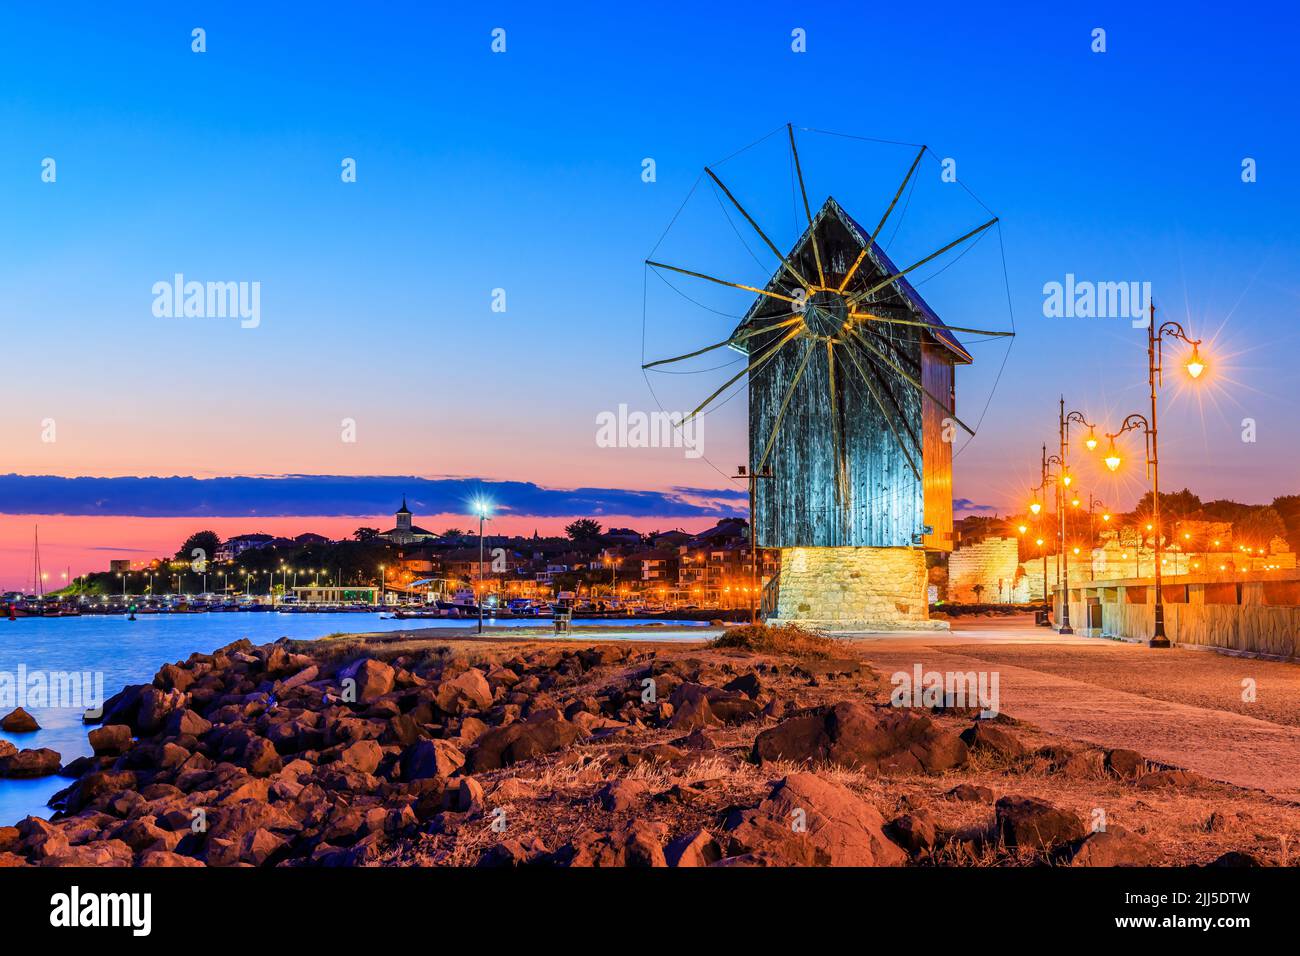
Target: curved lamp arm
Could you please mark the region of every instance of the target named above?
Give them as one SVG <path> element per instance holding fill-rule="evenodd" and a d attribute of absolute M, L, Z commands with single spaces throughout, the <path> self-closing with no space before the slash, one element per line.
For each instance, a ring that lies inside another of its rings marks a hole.
<path fill-rule="evenodd" d="M 1130 431 L 1140 430 L 1144 433 L 1147 471 L 1149 477 L 1151 466 L 1151 430 L 1149 422 L 1146 416 L 1140 413 L 1132 413 L 1125 418 L 1119 430 L 1113 433 L 1107 433 L 1109 444 L 1105 459 L 1108 468 L 1112 471 L 1117 470 L 1121 459 L 1115 447 L 1115 439 Z"/>
<path fill-rule="evenodd" d="M 1180 323 L 1171 319 L 1161 324 L 1153 336 L 1156 352 L 1156 368 L 1159 383 L 1163 385 L 1163 342 L 1165 338 L 1177 339 L 1191 346 L 1192 350 L 1191 362 L 1197 363 L 1197 367 L 1191 372 L 1193 378 L 1197 378 L 1203 365 L 1199 355 L 1199 347 L 1203 339 L 1192 339 Z"/>

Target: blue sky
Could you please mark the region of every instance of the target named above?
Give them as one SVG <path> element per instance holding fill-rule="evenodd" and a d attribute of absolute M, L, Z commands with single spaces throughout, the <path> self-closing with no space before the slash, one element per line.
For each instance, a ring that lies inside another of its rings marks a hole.
<path fill-rule="evenodd" d="M 1195 4 L 964 7 L 843 4 L 546 5 L 316 4 L 307 9 L 238 3 L 142 3 L 113 8 L 75 3 L 0 11 L 0 316 L 7 359 L 0 427 L 14 472 L 29 475 L 179 475 L 284 474 L 469 476 L 570 488 L 728 487 L 722 475 L 743 459 L 743 398 L 709 418 L 707 458 L 693 461 L 670 449 L 603 449 L 593 443 L 594 415 L 617 406 L 655 407 L 641 372 L 644 259 L 698 178 L 701 169 L 785 123 L 931 146 L 937 157 L 957 157 L 960 181 L 1000 216 L 1017 339 L 995 391 L 1004 346 L 984 344 L 958 382 L 959 412 L 984 424 L 956 461 L 956 494 L 998 508 L 1015 507 L 1055 424 L 1055 395 L 1110 421 L 1143 406 L 1141 334 L 1122 320 L 1044 319 L 1041 286 L 1064 277 L 1151 281 L 1163 317 L 1183 320 L 1194 334 L 1219 334 L 1218 384 L 1198 395 L 1170 386 L 1162 413 L 1165 485 L 1259 502 L 1291 490 L 1300 427 L 1289 407 L 1300 295 L 1300 188 L 1293 11 L 1263 3 L 1228 14 Z M 873 222 L 911 156 L 807 135 L 810 192 L 851 197 L 860 220 Z M 149 287 L 179 271 L 198 279 L 261 281 L 263 324 L 155 319 Z M 755 208 L 770 213 L 780 246 L 795 239 L 784 154 L 757 149 L 732 166 Z M 941 314 L 1003 322 L 989 307 L 1003 279 L 990 242 L 949 278 Z M 673 312 L 650 347 L 699 346 L 729 332 L 728 321 Z M 1140 473 L 1096 484 L 1113 507 L 1127 506 L 1143 489 Z M 703 232 L 680 238 L 683 249 L 744 261 Z M 935 208 L 964 223 L 965 194 L 933 192 Z M 671 383 L 682 402 L 721 380 Z M 342 157 L 358 160 L 358 183 L 340 183 Z M 490 312 L 491 289 L 507 289 L 508 313 Z M 1258 160 L 1258 183 L 1241 183 L 1242 158 Z M 191 28 L 207 29 L 207 53 L 191 53 Z M 1240 442 L 1242 418 L 1258 420 L 1258 442 Z M 339 442 L 341 419 L 358 422 L 358 442 Z M 58 182 L 40 182 L 40 161 L 56 158 Z M 1093 27 L 1107 30 L 1107 53 L 1089 51 Z M 39 422 L 58 422 L 58 442 L 39 442 Z M 791 29 L 806 29 L 808 53 L 790 51 Z M 506 29 L 507 53 L 489 51 L 494 27 Z M 642 158 L 655 158 L 657 182 L 640 181 Z M 963 310 L 962 288 L 978 289 L 980 309 Z"/>

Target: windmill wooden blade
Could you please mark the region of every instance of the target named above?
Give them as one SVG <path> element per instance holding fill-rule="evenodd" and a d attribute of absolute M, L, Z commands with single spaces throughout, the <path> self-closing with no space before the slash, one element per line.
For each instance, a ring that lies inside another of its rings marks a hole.
<path fill-rule="evenodd" d="M 813 218 L 810 208 L 800 162 L 796 146 L 792 124 L 787 124 L 792 154 L 805 210 L 809 225 L 809 239 L 813 249 L 819 280 L 819 286 L 825 288 L 826 282 L 822 259 L 816 234 L 813 228 Z"/>
<path fill-rule="evenodd" d="M 828 388 L 829 394 L 833 452 L 834 456 L 837 496 L 843 508 L 848 508 L 845 453 L 839 416 L 839 404 L 836 389 L 835 357 L 834 352 L 835 339 L 826 339 L 828 371 Z"/>
<path fill-rule="evenodd" d="M 705 167 L 705 171 L 710 177 L 723 191 L 773 253 L 780 261 L 782 265 L 795 279 L 802 286 L 806 288 L 810 285 L 777 248 L 734 196 L 710 168 Z"/>
<path fill-rule="evenodd" d="M 648 369 L 689 359 L 723 347 L 733 345 L 752 337 L 802 322 L 802 317 L 797 317 L 773 324 L 751 329 L 734 335 L 728 339 L 680 356 L 655 361 L 643 365 L 642 369 Z"/>
<path fill-rule="evenodd" d="M 700 412 L 727 388 L 748 373 L 756 370 L 773 356 L 788 342 L 800 334 L 802 328 L 794 328 L 768 349 L 757 359 L 750 363 L 748 367 L 742 370 L 717 389 L 688 415 L 682 421 L 683 425 Z"/>
<path fill-rule="evenodd" d="M 788 296 L 747 285 L 717 278 L 709 275 L 651 260 L 646 260 L 646 265 L 658 268 L 663 268 L 683 274 L 713 282 L 718 284 L 735 288 L 791 303 L 796 303 L 796 299 Z"/>
<path fill-rule="evenodd" d="M 869 249 L 874 245 L 888 218 L 908 184 L 925 152 L 927 147 L 922 146 L 898 189 L 873 233 L 839 286 L 838 291 L 843 292 L 866 256 Z"/>
<path fill-rule="evenodd" d="M 861 301 L 887 286 L 902 277 L 965 241 L 983 232 L 999 221 L 996 217 L 987 222 L 904 269 L 881 280 L 862 293 L 854 296 L 854 301 Z"/>
<path fill-rule="evenodd" d="M 929 322 L 885 317 L 871 313 L 855 312 L 850 312 L 850 318 L 861 320 L 920 327 L 933 329 L 937 327 Z M 979 335 L 1003 337 L 1013 337 L 1017 334 L 1012 331 L 994 331 L 969 328 L 951 325 L 945 322 L 943 328 L 953 331 Z"/>
<path fill-rule="evenodd" d="M 927 390 L 922 383 L 896 363 L 885 353 L 877 348 L 869 341 L 855 327 L 847 326 L 848 330 L 853 337 L 877 358 L 888 366 L 908 383 L 919 390 L 973 437 L 975 432 L 957 417 L 952 409 L 944 402 Z"/>
<path fill-rule="evenodd" d="M 915 463 L 895 423 L 893 413 L 887 406 L 879 394 L 868 372 L 861 364 L 857 356 L 847 344 L 845 348 L 851 363 L 858 372 L 869 393 L 881 411 L 899 448 L 918 481 L 922 479 L 921 472 Z"/>
<path fill-rule="evenodd" d="M 796 372 L 788 388 L 777 414 L 773 427 L 762 456 L 754 472 L 761 473 L 778 435 L 783 417 L 811 356 L 814 342 L 810 340 L 806 344 L 803 356 Z"/>

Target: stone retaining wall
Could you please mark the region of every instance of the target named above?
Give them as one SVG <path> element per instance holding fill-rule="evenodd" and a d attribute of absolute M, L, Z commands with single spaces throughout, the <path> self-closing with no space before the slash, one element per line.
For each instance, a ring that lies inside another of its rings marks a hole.
<path fill-rule="evenodd" d="M 947 622 L 928 619 L 926 551 L 917 548 L 826 547 L 781 549 L 781 570 L 779 579 L 777 613 L 772 623 L 795 623 L 824 630 L 866 630 L 947 629 Z"/>
<path fill-rule="evenodd" d="M 1013 603 L 1016 599 L 1016 588 L 1020 575 L 1019 544 L 1015 538 L 993 537 L 969 544 L 964 544 L 949 554 L 947 600 L 960 603 Z"/>

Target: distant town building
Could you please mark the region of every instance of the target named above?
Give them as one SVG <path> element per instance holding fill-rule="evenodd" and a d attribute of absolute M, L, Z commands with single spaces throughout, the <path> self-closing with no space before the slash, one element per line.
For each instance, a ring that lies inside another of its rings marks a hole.
<path fill-rule="evenodd" d="M 642 541 L 642 535 L 633 529 L 621 528 L 611 528 L 601 535 L 601 540 L 610 545 L 622 545 L 639 546 Z"/>
<path fill-rule="evenodd" d="M 132 571 L 132 563 L 130 559 L 110 559 L 110 573 L 125 573 Z"/>
<path fill-rule="evenodd" d="M 401 507 L 395 514 L 395 526 L 387 531 L 382 533 L 378 536 L 394 544 L 409 544 L 432 541 L 437 539 L 439 535 L 412 524 L 412 513 L 407 506 L 404 498 Z"/>
<path fill-rule="evenodd" d="M 216 551 L 213 560 L 217 562 L 227 562 L 236 560 L 240 555 L 247 551 L 266 547 L 276 540 L 272 535 L 260 533 L 253 533 L 234 536 L 224 542 Z"/>

